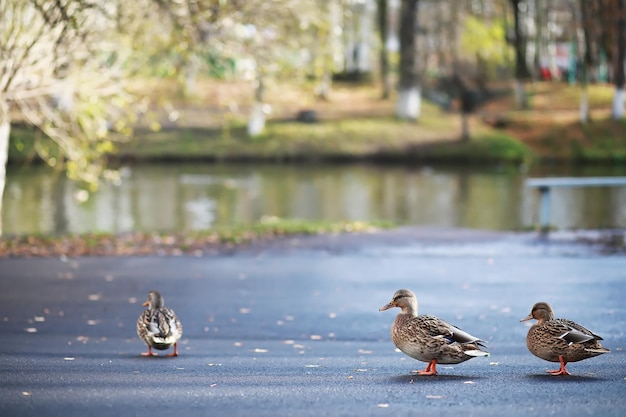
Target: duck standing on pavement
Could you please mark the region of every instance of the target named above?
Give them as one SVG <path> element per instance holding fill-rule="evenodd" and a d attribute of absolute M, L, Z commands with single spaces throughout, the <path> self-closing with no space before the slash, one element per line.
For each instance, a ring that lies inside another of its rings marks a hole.
<path fill-rule="evenodd" d="M 478 356 L 489 356 L 488 352 L 481 350 L 484 341 L 435 316 L 429 315 L 418 315 L 418 303 L 415 294 L 407 289 L 399 289 L 394 295 L 391 301 L 378 310 L 383 311 L 397 306 L 401 311 L 396 317 L 391 328 L 391 339 L 400 350 L 412 358 L 428 363 L 425 370 L 416 372 L 420 375 L 437 375 L 436 364 L 457 364 Z"/>
<path fill-rule="evenodd" d="M 570 375 L 566 368 L 566 363 L 579 361 L 606 353 L 610 350 L 601 346 L 600 342 L 602 338 L 579 324 L 568 319 L 556 318 L 550 305 L 545 302 L 538 302 L 533 307 L 530 314 L 519 321 L 525 321 L 534 319 L 538 321 L 530 327 L 526 340 L 529 351 L 536 356 L 547 361 L 560 363 L 560 368 L 556 370 L 546 371 L 553 375 Z"/>
<path fill-rule="evenodd" d="M 143 305 L 148 307 L 139 317 L 137 324 L 137 333 L 140 339 L 144 341 L 148 346 L 148 351 L 141 354 L 144 356 L 157 356 L 157 353 L 152 352 L 152 348 L 159 350 L 168 350 L 173 344 L 174 348 L 174 352 L 165 356 L 178 356 L 177 342 L 182 335 L 183 329 L 180 321 L 173 310 L 166 307 L 162 295 L 157 291 L 150 291 L 147 300 Z"/>

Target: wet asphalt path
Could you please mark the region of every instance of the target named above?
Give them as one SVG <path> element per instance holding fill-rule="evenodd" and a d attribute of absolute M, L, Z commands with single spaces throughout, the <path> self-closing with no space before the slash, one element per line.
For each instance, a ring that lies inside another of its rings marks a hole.
<path fill-rule="evenodd" d="M 293 242 L 284 247 L 202 257 L 85 258 L 75 259 L 0 259 L 0 416 L 145 416 L 149 415 L 334 416 L 464 415 L 469 416 L 625 416 L 626 409 L 626 257 L 602 256 L 577 246 L 551 247 L 522 240 L 467 236 L 460 242 L 434 234 L 429 240 L 373 239 L 362 245 Z M 378 308 L 389 301 L 394 291 L 402 287 L 413 289 L 419 298 L 421 313 L 435 314 L 488 341 L 491 355 L 453 366 L 439 366 L 439 377 L 417 377 L 409 372 L 426 366 L 395 351 L 387 333 L 397 309 L 379 313 Z M 604 344 L 612 353 L 569 365 L 570 377 L 551 377 L 544 372 L 557 367 L 532 356 L 525 347 L 526 326 L 518 320 L 528 314 L 534 301 L 550 301 L 558 316 L 574 319 L 604 337 Z M 135 323 L 148 290 L 158 288 L 183 321 L 184 333 L 178 358 L 144 358 L 138 354 L 146 349 L 135 333 Z"/>

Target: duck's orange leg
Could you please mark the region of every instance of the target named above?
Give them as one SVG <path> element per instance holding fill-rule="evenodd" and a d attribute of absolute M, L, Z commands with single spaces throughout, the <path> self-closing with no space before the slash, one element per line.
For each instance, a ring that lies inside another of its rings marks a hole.
<path fill-rule="evenodd" d="M 566 367 L 567 362 L 565 362 L 563 358 L 560 354 L 559 356 L 560 368 L 557 370 L 551 370 L 545 371 L 555 376 L 562 375 L 570 375 L 568 371 L 567 372 Z"/>
<path fill-rule="evenodd" d="M 436 365 L 436 359 L 432 359 L 429 363 L 425 370 L 416 372 L 419 375 L 435 375 L 437 374 Z"/>
<path fill-rule="evenodd" d="M 177 343 L 175 343 L 174 346 L 174 352 L 170 354 L 168 354 L 165 356 L 175 357 L 179 356 L 178 355 Z"/>
<path fill-rule="evenodd" d="M 158 356 L 157 354 L 152 352 L 152 349 L 150 345 L 148 345 L 148 352 L 141 353 L 142 356 Z"/>

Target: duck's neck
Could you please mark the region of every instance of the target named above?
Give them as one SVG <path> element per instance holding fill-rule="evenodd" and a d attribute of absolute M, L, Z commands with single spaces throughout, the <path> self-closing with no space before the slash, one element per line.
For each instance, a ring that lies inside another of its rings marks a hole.
<path fill-rule="evenodd" d="M 418 315 L 418 313 L 417 306 L 410 305 L 408 306 L 403 306 L 400 314 L 409 316 L 414 317 Z"/>

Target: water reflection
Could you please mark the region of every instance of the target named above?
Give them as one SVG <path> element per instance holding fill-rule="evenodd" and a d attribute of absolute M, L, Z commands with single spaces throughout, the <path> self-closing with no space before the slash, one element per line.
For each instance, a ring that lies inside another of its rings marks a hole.
<path fill-rule="evenodd" d="M 76 200 L 77 185 L 43 167 L 9 168 L 4 201 L 3 223 L 7 234 L 36 233 L 79 233 L 95 231 L 108 232 L 194 230 L 206 229 L 213 226 L 252 223 L 267 215 L 289 218 L 341 220 L 387 219 L 415 225 L 447 226 L 502 230 L 518 230 L 536 223 L 538 199 L 535 192 L 524 187 L 525 176 L 513 170 L 485 169 L 421 168 L 362 165 L 204 165 L 157 165 L 139 166 L 126 169 L 120 185 L 106 184 L 86 202 L 80 203 Z M 561 228 L 626 227 L 626 187 L 554 189 L 552 205 L 552 223 Z M 594 171 L 590 175 L 610 175 L 615 173 Z M 540 171 L 532 175 L 547 175 Z"/>

